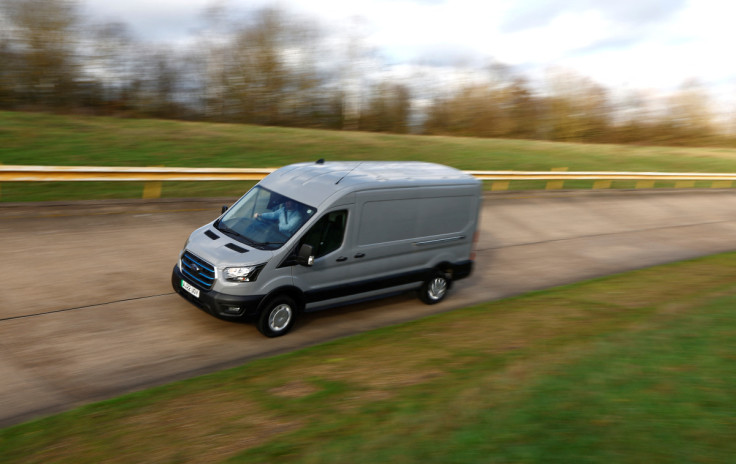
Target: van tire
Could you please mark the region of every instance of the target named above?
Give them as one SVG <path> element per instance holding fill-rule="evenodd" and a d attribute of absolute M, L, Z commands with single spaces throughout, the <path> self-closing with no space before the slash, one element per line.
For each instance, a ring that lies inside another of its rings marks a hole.
<path fill-rule="evenodd" d="M 441 302 L 446 296 L 451 286 L 451 282 L 448 276 L 444 272 L 436 271 L 422 284 L 418 292 L 420 300 L 429 305 L 435 304 Z"/>
<path fill-rule="evenodd" d="M 294 300 L 287 296 L 276 296 L 268 301 L 261 312 L 257 324 L 258 330 L 264 335 L 271 338 L 284 335 L 289 332 L 293 325 L 297 314 L 297 306 Z"/>

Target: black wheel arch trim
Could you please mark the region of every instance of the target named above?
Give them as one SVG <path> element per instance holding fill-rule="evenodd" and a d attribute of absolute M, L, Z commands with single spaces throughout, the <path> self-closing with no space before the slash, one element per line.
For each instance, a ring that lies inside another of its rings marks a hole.
<path fill-rule="evenodd" d="M 286 285 L 277 288 L 271 291 L 262 298 L 257 309 L 257 313 L 260 314 L 268 303 L 275 298 L 283 295 L 293 299 L 297 306 L 296 310 L 299 312 L 303 311 L 306 303 L 303 292 L 297 287 L 290 285 Z"/>
<path fill-rule="evenodd" d="M 471 260 L 454 263 L 443 262 L 434 267 L 396 274 L 388 276 L 329 287 L 317 290 L 310 290 L 303 293 L 305 304 L 366 293 L 372 291 L 386 289 L 412 283 L 420 284 L 430 278 L 438 269 L 446 273 L 450 282 L 468 277 L 472 271 L 473 264 Z"/>

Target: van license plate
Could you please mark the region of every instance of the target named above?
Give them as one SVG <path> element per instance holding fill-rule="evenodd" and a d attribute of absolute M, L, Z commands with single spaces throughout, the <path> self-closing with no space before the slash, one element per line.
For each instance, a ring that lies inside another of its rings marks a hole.
<path fill-rule="evenodd" d="M 189 293 L 194 296 L 194 297 L 199 298 L 200 294 L 200 291 L 196 288 L 189 284 L 183 280 L 182 279 L 181 284 L 182 288 Z"/>

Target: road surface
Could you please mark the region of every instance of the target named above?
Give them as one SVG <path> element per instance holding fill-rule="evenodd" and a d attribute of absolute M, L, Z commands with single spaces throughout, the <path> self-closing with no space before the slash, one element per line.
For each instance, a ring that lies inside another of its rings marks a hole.
<path fill-rule="evenodd" d="M 736 249 L 736 192 L 715 190 L 654 192 L 630 191 L 490 193 L 485 196 L 475 274 L 457 283 L 444 303 L 428 307 L 409 295 L 304 315 L 289 335 L 271 340 L 262 336 L 253 325 L 218 320 L 181 299 L 170 287 L 170 272 L 190 231 L 216 217 L 227 199 L 11 204 L 0 204 L 0 275 L 3 284 L 0 306 L 0 426 L 5 426 L 153 385 L 157 385 L 375 328 L 485 301 L 633 269 Z"/>

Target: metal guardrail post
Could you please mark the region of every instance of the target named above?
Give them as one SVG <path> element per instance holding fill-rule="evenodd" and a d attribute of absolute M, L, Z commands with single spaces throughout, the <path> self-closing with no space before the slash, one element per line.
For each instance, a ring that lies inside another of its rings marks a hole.
<path fill-rule="evenodd" d="M 162 192 L 163 186 L 162 181 L 149 181 L 144 184 L 142 198 L 145 199 L 153 199 L 160 198 Z M 164 167 L 162 166 L 154 166 L 157 167 Z"/>
<path fill-rule="evenodd" d="M 558 180 L 554 181 L 548 181 L 545 188 L 547 190 L 554 190 L 563 189 L 564 187 L 564 180 Z M 568 167 L 561 167 L 559 168 L 552 168 L 551 171 L 556 172 L 563 172 L 568 171 Z"/>

